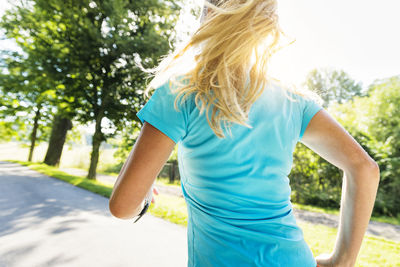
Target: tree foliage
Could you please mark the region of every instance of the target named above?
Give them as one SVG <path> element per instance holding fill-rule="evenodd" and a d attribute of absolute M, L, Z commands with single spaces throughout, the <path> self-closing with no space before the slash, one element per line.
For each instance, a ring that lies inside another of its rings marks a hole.
<path fill-rule="evenodd" d="M 397 217 L 400 213 L 400 116 L 400 75 L 386 79 L 376 81 L 369 87 L 367 95 L 361 96 L 356 96 L 351 100 L 341 104 L 337 102 L 329 106 L 328 111 L 357 141 L 363 148 L 378 164 L 380 168 L 381 178 L 374 210 L 374 214 L 382 214 Z M 299 143 L 294 155 L 294 166 L 290 175 L 293 191 L 293 199 L 299 203 L 314 204 L 324 206 L 339 207 L 340 203 L 341 182 L 343 173 L 303 145 Z"/>
<path fill-rule="evenodd" d="M 331 104 L 335 102 L 341 104 L 351 99 L 356 96 L 360 96 L 363 95 L 362 91 L 362 87 L 360 83 L 356 83 L 347 73 L 342 70 L 338 70 L 326 68 L 319 69 L 315 69 L 309 72 L 306 78 L 304 85 L 307 89 L 317 92 L 321 96 L 324 101 L 323 106 L 326 108 Z"/>
<path fill-rule="evenodd" d="M 8 125 L 8 128 L 15 130 L 6 132 L 3 138 L 7 140 L 11 138 L 24 141 L 30 140 L 31 144 L 31 149 L 28 161 L 32 158 L 33 150 L 35 146 L 38 142 L 45 141 L 48 136 L 48 126 L 49 114 L 52 106 L 51 95 L 54 95 L 46 78 L 38 67 L 34 58 L 15 52 L 11 53 L 2 53 L 2 61 L 0 76 L 0 88 L 2 96 L 2 101 L 1 116 L 4 120 L 3 125 Z"/>

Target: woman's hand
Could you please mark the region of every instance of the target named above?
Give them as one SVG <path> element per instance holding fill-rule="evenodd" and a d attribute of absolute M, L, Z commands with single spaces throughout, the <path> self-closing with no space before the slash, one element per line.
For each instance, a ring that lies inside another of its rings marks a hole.
<path fill-rule="evenodd" d="M 155 204 L 153 203 L 155 203 L 154 193 L 156 195 L 160 194 L 159 193 L 158 189 L 154 186 L 153 189 L 153 195 L 151 203 Z"/>
<path fill-rule="evenodd" d="M 316 257 L 317 265 L 319 267 L 334 267 L 332 256 L 329 254 L 322 254 Z"/>
<path fill-rule="evenodd" d="M 329 254 L 325 254 L 325 253 L 320 255 L 315 258 L 317 263 L 317 267 L 353 267 L 354 265 L 354 264 L 346 262 L 347 263 L 341 262 L 338 261 L 340 260 L 335 259 L 333 253 Z"/>

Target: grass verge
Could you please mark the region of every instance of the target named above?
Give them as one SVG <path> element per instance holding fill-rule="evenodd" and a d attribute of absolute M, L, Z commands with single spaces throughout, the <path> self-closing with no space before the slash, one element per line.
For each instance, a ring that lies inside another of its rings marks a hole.
<path fill-rule="evenodd" d="M 52 167 L 45 164 L 39 163 L 28 162 L 12 160 L 9 160 L 9 162 L 17 163 L 28 167 L 33 170 L 37 171 L 41 173 L 61 180 L 90 191 L 109 198 L 111 194 L 112 190 L 112 186 L 106 185 L 95 180 L 90 180 L 84 177 L 80 176 L 71 175 L 61 171 L 56 167 Z"/>
<path fill-rule="evenodd" d="M 158 177 L 157 180 L 157 182 L 162 184 L 166 186 L 181 187 L 180 180 L 174 180 L 174 182 L 172 183 L 170 182 L 168 177 Z"/>
<path fill-rule="evenodd" d="M 156 182 L 163 185 L 168 186 L 181 187 L 180 180 L 174 180 L 173 183 L 171 183 L 168 177 L 157 177 Z M 98 172 L 98 174 L 108 175 L 109 176 L 118 177 L 119 173 L 103 172 Z"/>
<path fill-rule="evenodd" d="M 157 177 L 156 182 L 166 186 L 170 186 L 181 187 L 180 182 L 180 180 L 174 180 L 173 183 L 171 183 L 168 177 Z M 96 172 L 99 174 L 111 176 L 116 177 L 118 177 L 119 173 L 109 172 L 103 172 L 99 171 L 101 172 Z"/>

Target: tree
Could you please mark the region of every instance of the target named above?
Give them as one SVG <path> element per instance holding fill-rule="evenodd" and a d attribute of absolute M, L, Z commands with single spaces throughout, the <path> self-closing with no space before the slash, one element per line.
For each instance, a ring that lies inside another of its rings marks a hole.
<path fill-rule="evenodd" d="M 21 130 L 21 123 L 31 127 L 30 137 L 24 136 L 21 131 L 16 131 L 20 139 L 30 138 L 30 144 L 28 161 L 32 160 L 34 149 L 37 141 L 43 141 L 47 136 L 46 122 L 48 119 L 48 109 L 50 105 L 50 101 L 49 96 L 51 95 L 50 84 L 37 67 L 35 59 L 31 57 L 27 57 L 16 52 L 11 53 L 2 53 L 2 70 L 0 74 L 0 86 L 4 95 L 3 100 L 9 102 L 2 111 L 3 117 L 9 119 L 8 125 L 10 126 L 10 129 L 17 127 Z M 9 118 L 15 118 L 12 120 Z"/>
<path fill-rule="evenodd" d="M 355 96 L 352 100 L 341 104 L 333 102 L 328 108 L 329 113 L 350 133 L 363 148 L 378 164 L 380 168 L 381 177 L 374 209 L 374 214 L 396 217 L 400 215 L 400 201 L 398 197 L 400 192 L 400 120 L 398 115 L 400 111 L 400 75 L 386 79 L 378 80 L 371 84 L 365 96 Z M 294 166 L 290 175 L 293 188 L 293 196 L 296 202 L 315 205 L 339 207 L 340 203 L 340 197 L 342 172 L 324 160 L 301 144 L 298 144 L 294 156 Z"/>
<path fill-rule="evenodd" d="M 293 196 L 296 202 L 305 204 L 320 205 L 326 207 L 339 207 L 340 203 L 340 194 L 342 183 L 342 171 L 331 164 L 327 161 L 311 151 L 300 142 L 296 147 L 294 155 L 294 165 L 290 174 L 293 191 Z M 350 78 L 348 74 L 340 70 L 333 70 L 325 68 L 326 69 L 313 69 L 307 76 L 303 84 L 306 89 L 313 91 L 319 94 L 324 101 L 323 106 L 326 108 L 347 103 L 356 96 L 361 96 L 362 87 Z"/>
<path fill-rule="evenodd" d="M 70 36 L 68 43 L 71 47 L 70 57 L 80 66 L 79 75 L 85 79 L 82 83 L 86 85 L 81 88 L 85 93 L 82 99 L 83 106 L 78 109 L 77 119 L 84 123 L 95 122 L 95 132 L 92 139 L 92 149 L 90 167 L 88 173 L 88 178 L 94 178 L 99 157 L 99 149 L 102 142 L 113 134 L 104 134 L 103 129 L 105 122 L 116 131 L 122 129 L 128 121 L 136 120 L 136 112 L 144 101 L 139 91 L 145 87 L 145 76 L 137 66 L 138 61 L 148 66 L 152 66 L 156 63 L 156 59 L 169 50 L 169 45 L 168 41 L 172 35 L 171 25 L 176 21 L 179 9 L 172 1 L 150 1 L 142 3 L 126 1 L 91 1 L 78 5 L 74 4 L 68 7 L 74 12 L 73 19 L 75 23 L 68 24 L 67 31 Z"/>
<path fill-rule="evenodd" d="M 326 109 L 331 103 L 336 102 L 340 104 L 345 102 L 351 99 L 355 96 L 362 96 L 362 87 L 360 83 L 356 83 L 347 73 L 342 70 L 334 70 L 326 68 L 319 69 L 315 69 L 309 72 L 303 85 L 308 89 L 317 92 L 321 96 L 324 101 L 323 105 Z"/>
<path fill-rule="evenodd" d="M 74 117 L 82 123 L 95 122 L 95 132 L 92 139 L 92 150 L 90 167 L 88 173 L 88 178 L 95 178 L 100 145 L 124 126 L 128 121 L 137 120 L 136 113 L 144 102 L 142 94 L 146 82 L 144 74 L 137 66 L 138 61 L 146 67 L 153 67 L 160 56 L 167 53 L 170 48 L 169 44 L 175 36 L 172 28 L 178 17 L 179 11 L 178 1 L 162 1 L 152 0 L 142 2 L 127 0 L 104 1 L 100 0 L 68 1 L 56 0 L 35 0 L 32 10 L 21 7 L 15 11 L 7 13 L 4 25 L 7 30 L 8 35 L 23 39 L 24 43 L 31 44 L 36 48 L 29 50 L 29 53 L 40 53 L 42 57 L 41 64 L 45 73 L 64 87 L 56 91 L 59 99 L 74 99 L 65 103 L 70 112 L 60 112 L 69 114 L 68 119 Z M 102 130 L 107 125 L 113 130 L 107 134 Z"/>
<path fill-rule="evenodd" d="M 376 204 L 376 209 L 380 212 L 392 216 L 398 216 L 400 213 L 400 200 L 398 196 L 400 195 L 400 100 L 400 76 L 394 76 L 389 78 L 375 81 L 369 88 L 368 92 L 370 100 L 364 113 L 366 116 L 360 119 L 368 118 L 368 131 L 374 138 L 370 145 L 374 151 L 374 156 L 380 167 L 381 177 Z"/>
<path fill-rule="evenodd" d="M 20 137 L 17 132 L 26 132 L 26 126 L 25 121 L 22 121 L 19 116 L 16 116 L 17 112 L 16 110 L 19 108 L 19 101 L 14 98 L 12 94 L 6 92 L 0 87 L 0 142 L 8 142 L 14 139 L 19 139 Z M 11 109 L 14 112 L 10 112 Z"/>
<path fill-rule="evenodd" d="M 34 103 L 34 106 L 27 105 L 30 111 L 34 110 L 36 115 L 33 123 L 33 127 L 31 137 L 31 147 L 29 159 L 32 158 L 33 149 L 35 145 L 37 130 L 39 126 L 39 120 L 44 117 L 48 120 L 50 117 L 50 113 L 56 113 L 71 114 L 66 107 L 72 99 L 63 93 L 64 86 L 61 78 L 59 64 L 65 56 L 66 51 L 63 46 L 56 44 L 48 34 L 49 30 L 54 24 L 47 20 L 45 14 L 32 8 L 33 1 L 20 1 L 18 6 L 17 4 L 10 10 L 6 12 L 0 25 L 5 31 L 5 36 L 15 41 L 22 51 L 14 53 L 14 56 L 7 59 L 8 64 L 6 67 L 9 75 L 5 75 L 9 79 L 5 79 L 6 87 L 10 88 L 19 92 L 20 99 L 23 99 L 23 103 Z M 54 142 L 49 142 L 49 151 L 54 147 Z M 60 159 L 55 159 L 56 163 Z"/>

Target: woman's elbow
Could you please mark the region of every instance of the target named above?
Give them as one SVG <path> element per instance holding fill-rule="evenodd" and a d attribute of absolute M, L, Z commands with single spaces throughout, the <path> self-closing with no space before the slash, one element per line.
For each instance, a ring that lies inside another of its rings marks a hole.
<path fill-rule="evenodd" d="M 375 178 L 379 183 L 380 177 L 380 170 L 379 166 L 376 161 L 372 160 L 365 168 L 372 178 Z"/>
<path fill-rule="evenodd" d="M 372 168 L 372 172 L 374 173 L 377 180 L 378 185 L 379 185 L 380 179 L 380 168 L 378 164 L 376 164 L 378 163 L 374 161 L 373 164 L 374 165 L 370 168 Z"/>
<path fill-rule="evenodd" d="M 117 218 L 121 219 L 125 219 L 125 216 L 123 211 L 119 206 L 115 204 L 115 202 L 110 199 L 109 202 L 109 210 L 112 215 Z"/>
<path fill-rule="evenodd" d="M 378 177 L 379 179 L 380 177 L 380 168 L 377 162 L 375 160 L 373 163 L 373 166 L 377 173 Z"/>
<path fill-rule="evenodd" d="M 131 210 L 128 209 L 122 205 L 121 205 L 110 199 L 109 202 L 109 210 L 112 215 L 117 218 L 125 220 L 131 219 L 135 217 L 138 213 L 138 208 Z"/>
<path fill-rule="evenodd" d="M 380 171 L 379 166 L 376 161 L 375 162 L 372 158 L 368 158 L 363 160 L 359 159 L 355 162 L 350 163 L 348 167 L 345 169 L 343 169 L 344 171 L 356 176 L 366 176 L 378 181 L 380 180 Z"/>

